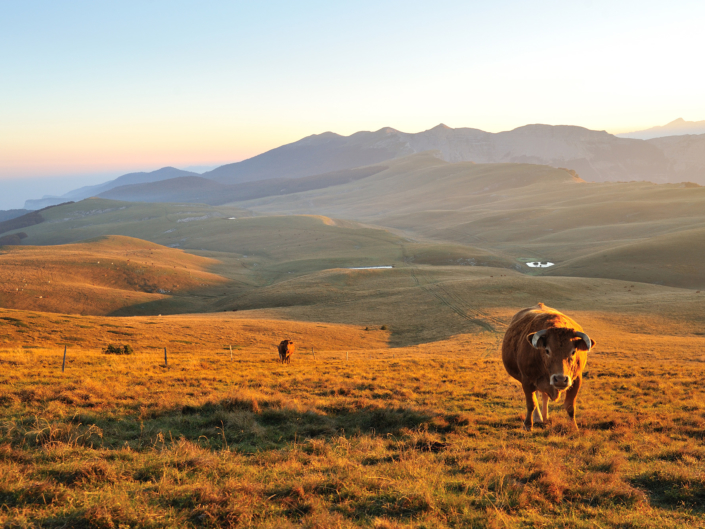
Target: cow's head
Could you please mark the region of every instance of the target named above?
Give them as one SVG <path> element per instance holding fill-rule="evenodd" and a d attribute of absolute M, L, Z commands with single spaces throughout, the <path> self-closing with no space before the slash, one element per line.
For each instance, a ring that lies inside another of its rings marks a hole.
<path fill-rule="evenodd" d="M 529 343 L 538 350 L 550 377 L 550 385 L 560 391 L 564 390 L 572 386 L 574 378 L 577 374 L 580 367 L 584 362 L 580 351 L 588 352 L 595 344 L 585 333 L 566 328 L 552 328 L 538 331 L 527 336 Z"/>

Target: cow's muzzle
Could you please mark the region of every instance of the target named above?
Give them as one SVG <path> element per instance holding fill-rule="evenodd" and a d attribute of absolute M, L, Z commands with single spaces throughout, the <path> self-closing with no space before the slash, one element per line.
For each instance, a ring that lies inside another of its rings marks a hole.
<path fill-rule="evenodd" d="M 550 378 L 550 384 L 557 389 L 562 390 L 569 388 L 572 384 L 572 378 L 568 375 L 553 374 Z"/>

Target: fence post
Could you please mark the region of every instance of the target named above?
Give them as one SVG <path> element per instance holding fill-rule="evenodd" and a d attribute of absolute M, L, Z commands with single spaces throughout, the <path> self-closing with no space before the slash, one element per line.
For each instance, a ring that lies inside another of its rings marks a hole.
<path fill-rule="evenodd" d="M 346 361 L 350 360 L 349 359 L 349 353 L 350 352 L 346 351 Z"/>
<path fill-rule="evenodd" d="M 67 351 L 67 347 L 65 344 L 65 348 L 63 358 L 62 367 L 61 371 L 64 372 L 65 368 L 66 357 Z"/>
<path fill-rule="evenodd" d="M 167 350 L 166 346 L 164 349 L 164 357 L 165 367 L 168 367 Z"/>
<path fill-rule="evenodd" d="M 315 351 L 313 347 L 312 346 L 312 352 L 313 358 L 315 361 Z"/>
<path fill-rule="evenodd" d="M 232 345 L 228 346 L 230 347 L 230 358 L 232 362 L 233 353 L 232 350 Z"/>

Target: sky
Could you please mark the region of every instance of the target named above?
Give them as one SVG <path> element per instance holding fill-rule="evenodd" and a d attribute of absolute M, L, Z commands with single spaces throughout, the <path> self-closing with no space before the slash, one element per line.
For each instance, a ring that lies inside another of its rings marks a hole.
<path fill-rule="evenodd" d="M 390 126 L 406 132 L 419 132 L 440 124 L 498 132 L 531 123 L 568 124 L 617 133 L 663 125 L 679 117 L 692 121 L 705 120 L 705 74 L 702 69 L 702 28 L 705 21 L 705 2 L 667 1 L 441 1 L 181 1 L 177 0 L 65 1 L 10 0 L 0 2 L 0 188 L 0 209 L 22 201 L 7 191 L 31 184 L 49 195 L 137 170 L 152 170 L 165 166 L 212 166 L 241 160 L 312 134 L 333 131 L 343 135 Z"/>

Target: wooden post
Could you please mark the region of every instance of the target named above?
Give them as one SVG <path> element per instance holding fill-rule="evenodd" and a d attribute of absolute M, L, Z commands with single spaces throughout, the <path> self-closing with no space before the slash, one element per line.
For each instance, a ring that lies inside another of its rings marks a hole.
<path fill-rule="evenodd" d="M 232 350 L 232 345 L 228 346 L 230 347 L 230 358 L 232 362 L 233 353 Z"/>
<path fill-rule="evenodd" d="M 315 361 L 315 351 L 313 347 L 312 346 L 312 352 L 313 358 Z"/>
<path fill-rule="evenodd" d="M 166 346 L 164 349 L 164 357 L 165 367 L 168 367 L 167 350 Z"/>
<path fill-rule="evenodd" d="M 350 360 L 349 359 L 349 352 L 346 351 L 346 361 Z"/>
<path fill-rule="evenodd" d="M 65 349 L 64 351 L 62 367 L 61 371 L 64 372 L 65 368 L 66 357 L 67 351 L 67 347 L 65 344 Z"/>

